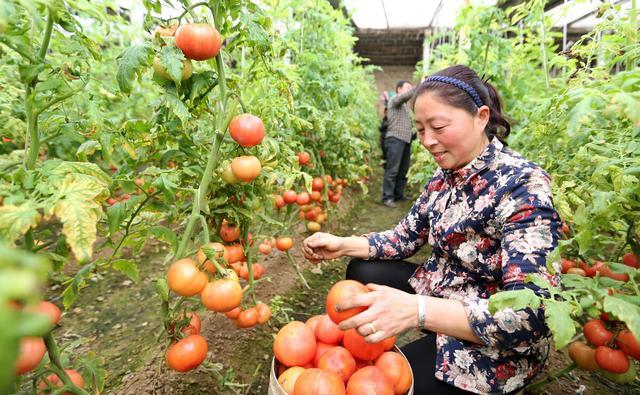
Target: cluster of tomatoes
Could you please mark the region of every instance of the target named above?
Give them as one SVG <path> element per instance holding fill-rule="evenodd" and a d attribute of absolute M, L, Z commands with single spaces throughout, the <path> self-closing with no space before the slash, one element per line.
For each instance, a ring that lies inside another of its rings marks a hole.
<path fill-rule="evenodd" d="M 612 271 L 607 264 L 601 261 L 596 261 L 593 265 L 589 266 L 583 261 L 574 262 L 576 261 L 562 258 L 561 262 L 563 274 L 574 274 L 582 276 L 594 277 L 599 273 L 601 277 L 605 277 L 624 282 L 629 281 L 629 275 L 626 273 L 617 273 Z M 632 253 L 627 253 L 623 255 L 621 262 L 625 265 L 635 269 L 640 267 L 638 256 Z"/>
<path fill-rule="evenodd" d="M 337 325 L 342 321 L 365 310 L 365 308 L 355 308 L 339 312 L 335 311 L 335 304 L 357 293 L 369 292 L 367 288 L 361 283 L 351 280 L 343 280 L 334 284 L 327 295 L 326 308 L 327 314 L 313 316 L 305 322 L 293 321 L 285 325 L 277 334 L 273 346 L 275 357 L 278 362 L 277 368 L 278 383 L 288 395 L 319 394 L 340 394 L 359 395 L 370 394 L 395 395 L 406 394 L 412 383 L 412 373 L 409 364 L 401 353 L 392 351 L 395 344 L 395 336 L 378 343 L 368 343 L 354 328 L 343 332 Z"/>
<path fill-rule="evenodd" d="M 18 358 L 15 365 L 15 373 L 21 375 L 30 372 L 38 366 L 44 357 L 47 350 L 45 343 L 42 337 L 25 337 L 20 340 Z M 34 313 L 41 314 L 47 317 L 51 323 L 51 327 L 55 328 L 61 320 L 61 310 L 53 303 L 46 301 L 41 301 L 37 305 L 24 307 L 24 311 Z M 62 380 L 54 373 L 53 373 L 42 379 L 38 385 L 38 389 L 43 390 L 48 390 L 54 388 L 63 386 Z M 80 373 L 72 369 L 64 369 L 74 385 L 80 388 L 84 388 L 85 383 L 83 378 Z M 12 305 L 17 309 L 22 309 L 21 305 L 16 303 Z"/>

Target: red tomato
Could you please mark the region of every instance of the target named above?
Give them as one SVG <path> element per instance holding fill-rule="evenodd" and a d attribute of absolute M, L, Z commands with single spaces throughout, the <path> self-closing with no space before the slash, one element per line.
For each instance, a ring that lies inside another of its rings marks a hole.
<path fill-rule="evenodd" d="M 322 315 L 317 324 L 315 332 L 316 337 L 319 341 L 330 344 L 337 344 L 341 342 L 343 338 L 345 332 L 338 328 L 338 325 L 334 323 L 328 315 Z"/>
<path fill-rule="evenodd" d="M 345 395 L 345 388 L 344 384 L 338 375 L 334 373 L 328 372 L 315 368 L 311 368 L 304 371 L 297 379 L 294 388 L 294 395 Z"/>
<path fill-rule="evenodd" d="M 270 245 L 262 243 L 262 244 L 259 245 L 259 252 L 262 254 L 267 255 L 272 252 L 272 248 Z"/>
<path fill-rule="evenodd" d="M 562 258 L 564 259 L 561 259 L 562 269 L 561 271 L 564 275 L 570 268 L 574 268 L 576 265 L 574 261 L 566 259 Z"/>
<path fill-rule="evenodd" d="M 187 312 L 185 317 L 190 317 L 190 321 L 188 325 L 187 325 L 181 329 L 181 332 L 187 335 L 195 334 L 199 334 L 201 330 L 201 320 L 199 316 L 198 316 L 196 312 Z"/>
<path fill-rule="evenodd" d="M 258 322 L 259 324 L 263 324 L 267 322 L 271 317 L 271 311 L 269 305 L 266 304 L 261 302 L 258 302 L 255 307 L 257 309 L 258 313 Z"/>
<path fill-rule="evenodd" d="M 230 225 L 225 218 L 221 225 L 220 229 L 219 234 L 223 241 L 228 242 L 233 242 L 237 240 L 240 236 L 241 230 L 237 224 Z"/>
<path fill-rule="evenodd" d="M 333 344 L 329 344 L 318 341 L 317 344 L 316 352 L 313 359 L 312 364 L 315 367 L 317 367 L 320 359 L 325 352 L 337 346 Z"/>
<path fill-rule="evenodd" d="M 368 288 L 359 282 L 354 280 L 343 280 L 334 284 L 329 291 L 326 301 L 326 311 L 330 318 L 337 324 L 344 320 L 349 318 L 367 309 L 364 307 L 356 307 L 339 312 L 335 310 L 335 306 L 340 302 L 344 301 L 359 293 L 364 293 L 369 292 Z"/>
<path fill-rule="evenodd" d="M 613 333 L 607 330 L 604 321 L 597 319 L 592 319 L 586 323 L 583 327 L 583 331 L 585 336 L 589 342 L 595 346 L 601 346 L 609 343 L 613 337 Z"/>
<path fill-rule="evenodd" d="M 600 346 L 596 348 L 595 355 L 595 359 L 599 367 L 607 371 L 620 374 L 626 372 L 629 368 L 630 362 L 628 358 L 621 350 L 613 349 L 607 346 Z"/>
<path fill-rule="evenodd" d="M 384 351 L 384 345 L 382 342 L 376 343 L 370 343 L 366 342 L 364 337 L 357 333 L 356 329 L 351 329 L 344 332 L 343 344 L 346 349 L 350 351 L 355 358 L 363 360 L 376 360 Z"/>
<path fill-rule="evenodd" d="M 322 196 L 320 191 L 312 191 L 310 197 L 311 200 L 317 202 L 321 200 Z"/>
<path fill-rule="evenodd" d="M 303 166 L 309 163 L 311 158 L 309 153 L 305 152 L 299 152 L 295 154 L 298 156 L 299 163 L 302 167 Z"/>
<path fill-rule="evenodd" d="M 276 195 L 274 203 L 277 210 L 285 206 L 286 204 L 282 196 L 277 196 Z"/>
<path fill-rule="evenodd" d="M 223 314 L 227 317 L 234 320 L 237 319 L 237 318 L 242 311 L 242 308 L 238 306 L 238 307 L 235 308 Z"/>
<path fill-rule="evenodd" d="M 319 321 L 322 317 L 322 315 L 315 315 L 311 317 L 310 317 L 305 323 L 312 331 L 315 335 L 316 328 Z"/>
<path fill-rule="evenodd" d="M 211 261 L 207 259 L 202 249 L 198 249 L 196 256 L 196 259 L 199 265 L 203 265 L 203 267 L 207 272 L 212 273 L 216 273 L 216 268 Z M 216 252 L 213 258 L 217 260 L 221 259 L 226 262 L 228 259 L 228 253 L 224 245 L 220 243 L 214 242 L 212 243 L 208 243 L 206 246 L 216 251 Z"/>
<path fill-rule="evenodd" d="M 276 248 L 281 251 L 286 251 L 292 248 L 293 244 L 293 240 L 289 237 L 280 237 L 276 239 Z"/>
<path fill-rule="evenodd" d="M 351 377 L 347 384 L 346 391 L 346 395 L 394 395 L 394 386 L 386 375 L 384 375 L 380 368 L 373 366 L 366 366 L 355 372 Z"/>
<path fill-rule="evenodd" d="M 231 279 L 221 279 L 208 283 L 202 291 L 201 298 L 203 305 L 209 310 L 220 312 L 227 312 L 239 306 L 242 300 L 242 289 L 238 282 Z"/>
<path fill-rule="evenodd" d="M 308 204 L 310 201 L 310 196 L 308 192 L 302 192 L 298 194 L 296 198 L 296 203 L 300 206 L 302 206 Z"/>
<path fill-rule="evenodd" d="M 261 169 L 261 164 L 258 158 L 254 156 L 240 156 L 233 159 L 231 163 L 231 169 L 233 173 L 236 177 L 242 181 L 247 182 L 251 182 L 260 175 Z"/>
<path fill-rule="evenodd" d="M 201 292 L 207 283 L 207 275 L 199 270 L 193 260 L 188 258 L 184 258 L 173 263 L 169 269 L 167 276 L 169 288 L 181 296 L 193 296 Z"/>
<path fill-rule="evenodd" d="M 622 263 L 626 265 L 638 269 L 636 268 L 640 268 L 638 255 L 636 255 L 632 253 L 625 253 L 622 258 Z"/>
<path fill-rule="evenodd" d="M 590 347 L 586 344 L 579 341 L 577 341 L 570 344 L 568 351 L 570 357 L 576 364 L 580 368 L 584 370 L 592 372 L 597 371 L 599 367 L 595 359 L 595 352 L 596 350 Z"/>
<path fill-rule="evenodd" d="M 257 309 L 253 307 L 250 307 L 240 313 L 236 320 L 236 325 L 241 328 L 248 328 L 252 327 L 256 325 L 258 321 L 259 314 Z"/>
<path fill-rule="evenodd" d="M 617 339 L 617 343 L 621 350 L 628 356 L 640 361 L 640 342 L 633 335 L 629 330 L 623 330 L 618 333 Z"/>
<path fill-rule="evenodd" d="M 402 355 L 395 352 L 387 351 L 380 356 L 375 362 L 375 366 L 379 368 L 383 373 L 390 380 L 394 387 L 394 394 L 403 395 L 409 390 L 412 382 L 412 378 L 411 369 L 408 363 Z"/>
<path fill-rule="evenodd" d="M 25 310 L 34 312 L 45 315 L 49 318 L 51 322 L 54 326 L 58 324 L 60 320 L 62 314 L 60 309 L 54 304 L 48 301 L 42 301 L 34 308 L 29 308 L 25 309 Z"/>
<path fill-rule="evenodd" d="M 179 372 L 187 372 L 197 367 L 205 360 L 208 350 L 208 345 L 203 336 L 197 334 L 193 335 L 190 335 L 171 345 L 168 348 L 165 355 L 166 361 L 170 368 Z"/>
<path fill-rule="evenodd" d="M 206 24 L 186 24 L 179 26 L 175 33 L 175 42 L 177 47 L 180 48 L 187 58 L 200 61 L 209 59 L 215 56 L 219 53 L 222 44 L 222 40 L 220 34 L 213 26 Z"/>
<path fill-rule="evenodd" d="M 46 347 L 42 338 L 38 337 L 25 337 L 21 339 L 20 338 L 18 358 L 16 362 L 15 369 L 16 374 L 20 375 L 33 370 L 41 361 L 46 351 Z"/>
<path fill-rule="evenodd" d="M 291 204 L 295 202 L 296 202 L 297 196 L 296 192 L 292 190 L 289 190 L 284 192 L 282 197 L 285 203 L 287 204 Z"/>
<path fill-rule="evenodd" d="M 275 338 L 273 347 L 275 356 L 277 360 L 286 366 L 302 366 L 312 361 L 316 351 L 316 340 L 313 333 L 310 328 L 300 321 L 292 321 L 281 328 Z"/>
<path fill-rule="evenodd" d="M 321 177 L 314 177 L 312 181 L 312 191 L 322 191 L 324 188 L 324 182 Z"/>
<path fill-rule="evenodd" d="M 73 384 L 82 389 L 84 388 L 85 383 L 83 378 L 81 374 L 76 371 L 72 369 L 65 369 L 66 374 L 68 375 Z M 46 379 L 53 387 L 58 388 L 63 386 L 63 382 L 57 375 L 52 373 L 53 374 L 48 375 Z M 38 385 L 38 389 L 45 389 L 48 387 L 47 383 L 42 379 Z M 74 392 L 67 391 L 61 394 L 64 395 L 74 395 Z M 44 392 L 49 394 L 49 391 Z"/>
<path fill-rule="evenodd" d="M 230 135 L 241 147 L 252 147 L 261 143 L 265 136 L 265 126 L 260 118 L 250 114 L 242 114 L 233 118 L 229 126 Z"/>
<path fill-rule="evenodd" d="M 337 346 L 325 351 L 319 359 L 317 366 L 318 368 L 328 372 L 336 373 L 342 380 L 346 384 L 351 376 L 356 370 L 356 361 L 349 351 L 343 347 Z"/>
<path fill-rule="evenodd" d="M 388 351 L 392 349 L 396 342 L 396 336 L 392 336 L 392 337 L 387 338 L 382 341 L 384 351 Z"/>
<path fill-rule="evenodd" d="M 228 262 L 231 264 L 245 260 L 244 250 L 242 246 L 238 243 L 226 246 L 226 248 L 228 252 Z"/>
<path fill-rule="evenodd" d="M 289 395 L 294 395 L 294 389 L 295 383 L 299 377 L 306 369 L 302 367 L 292 367 L 287 369 L 282 373 L 278 376 L 278 382 L 285 392 Z"/>

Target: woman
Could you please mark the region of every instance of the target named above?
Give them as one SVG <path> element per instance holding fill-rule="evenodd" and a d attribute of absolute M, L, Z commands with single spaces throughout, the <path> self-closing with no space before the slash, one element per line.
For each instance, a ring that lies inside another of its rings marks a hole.
<path fill-rule="evenodd" d="M 425 331 L 428 335 L 402 348 L 414 371 L 416 394 L 501 393 L 517 392 L 543 369 L 550 347 L 550 335 L 542 309 L 504 310 L 490 315 L 487 298 L 498 291 L 528 288 L 542 296 L 545 291 L 525 281 L 529 274 L 542 276 L 556 287 L 557 279 L 546 270 L 546 257 L 557 245 L 561 221 L 553 207 L 549 176 L 535 164 L 526 160 L 504 145 L 511 127 L 502 114 L 500 97 L 491 85 L 482 81 L 472 69 L 458 65 L 443 70 L 428 78 L 417 88 L 413 101 L 416 125 L 420 142 L 432 155 L 439 167 L 407 215 L 393 230 L 356 237 L 340 237 L 318 232 L 304 241 L 304 253 L 310 260 L 331 259 L 343 256 L 354 257 L 347 269 L 347 277 L 369 284 L 370 292 L 342 302 L 337 308 L 346 309 L 356 306 L 369 306 L 367 310 L 341 323 L 340 329 L 355 328 L 372 343 L 414 328 Z M 401 260 L 411 256 L 427 242 L 432 248 L 432 256 L 419 267 Z"/>

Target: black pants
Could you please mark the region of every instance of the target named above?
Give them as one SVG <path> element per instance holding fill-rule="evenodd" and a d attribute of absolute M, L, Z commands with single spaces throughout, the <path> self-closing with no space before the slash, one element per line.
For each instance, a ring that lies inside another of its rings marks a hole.
<path fill-rule="evenodd" d="M 401 199 L 404 195 L 404 190 L 407 183 L 407 174 L 410 163 L 411 145 L 394 137 L 387 137 L 384 141 L 384 150 L 386 157 L 386 163 L 383 182 L 383 201 Z"/>
<path fill-rule="evenodd" d="M 436 342 L 436 335 L 432 332 L 428 332 L 425 336 L 400 348 L 407 358 L 412 368 L 414 375 L 414 395 L 457 395 L 470 393 L 435 378 Z M 355 258 L 350 261 L 347 269 L 346 278 L 353 279 L 365 284 L 372 283 L 389 286 L 414 294 L 415 290 L 406 282 L 416 269 L 416 265 L 408 262 L 396 260 L 370 261 Z"/>

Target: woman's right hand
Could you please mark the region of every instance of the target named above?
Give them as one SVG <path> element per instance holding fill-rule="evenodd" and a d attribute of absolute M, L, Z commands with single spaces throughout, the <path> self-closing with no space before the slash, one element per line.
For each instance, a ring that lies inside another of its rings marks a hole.
<path fill-rule="evenodd" d="M 334 259 L 343 256 L 342 252 L 343 238 L 327 233 L 317 232 L 310 236 L 303 241 L 303 251 L 306 258 L 313 261 L 326 260 Z"/>

